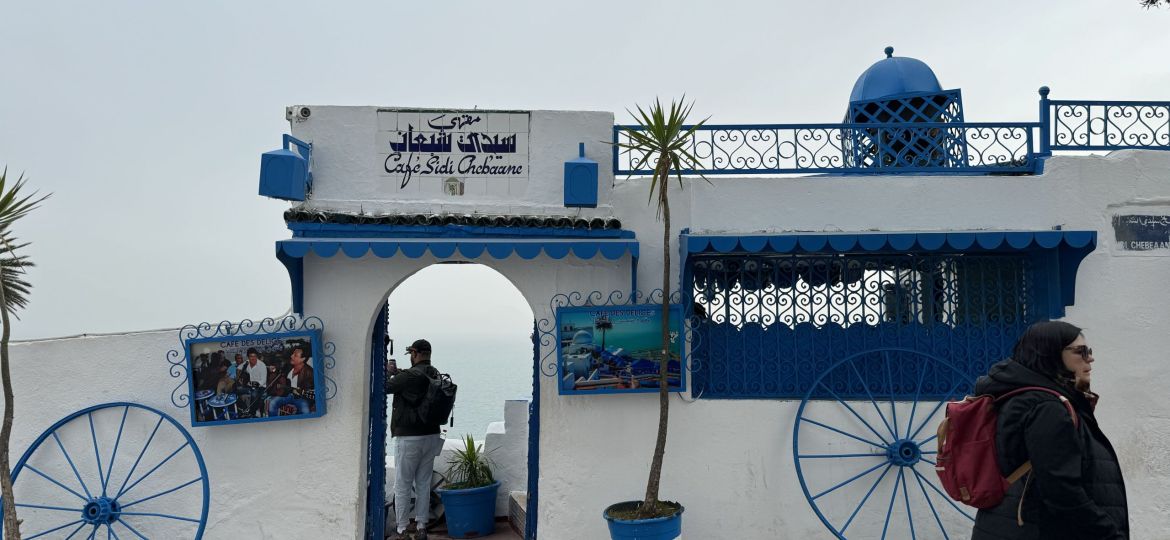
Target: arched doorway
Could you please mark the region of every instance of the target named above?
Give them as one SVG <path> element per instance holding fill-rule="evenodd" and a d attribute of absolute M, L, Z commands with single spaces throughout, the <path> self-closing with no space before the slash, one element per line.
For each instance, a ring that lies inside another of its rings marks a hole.
<path fill-rule="evenodd" d="M 387 357 L 396 359 L 399 368 L 410 367 L 405 348 L 417 338 L 430 340 L 433 348 L 432 362 L 440 371 L 450 374 L 460 389 L 451 425 L 443 427 L 445 438 L 457 440 L 468 434 L 496 453 L 495 462 L 511 463 L 510 470 L 530 471 L 526 458 L 535 431 L 529 432 L 527 421 L 528 405 L 514 400 L 532 400 L 535 367 L 532 336 L 534 315 L 523 295 L 508 278 L 488 266 L 458 261 L 430 264 L 397 284 L 387 296 L 371 334 L 370 444 L 367 495 L 367 539 L 380 540 L 392 525 L 382 525 L 380 508 L 394 497 L 387 487 L 393 484 L 393 453 L 388 424 L 390 399 L 381 391 L 385 375 L 379 368 Z M 513 476 L 513 486 L 502 486 L 502 495 L 512 490 L 527 491 L 528 483 Z M 524 426 L 515 425 L 518 410 L 524 413 Z M 509 407 L 508 424 L 504 425 L 506 399 Z M 438 458 L 436 468 L 442 470 L 442 457 Z"/>

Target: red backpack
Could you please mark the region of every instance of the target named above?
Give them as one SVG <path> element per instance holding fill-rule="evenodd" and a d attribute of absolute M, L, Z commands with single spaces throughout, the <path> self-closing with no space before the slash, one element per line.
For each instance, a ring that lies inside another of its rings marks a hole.
<path fill-rule="evenodd" d="M 954 500 L 976 508 L 988 508 L 996 506 L 1002 501 L 1009 486 L 1031 470 L 1031 461 L 1024 463 L 1006 478 L 1002 477 L 996 461 L 996 403 L 1023 392 L 1032 391 L 1042 391 L 1058 397 L 1072 416 L 1074 427 L 1078 425 L 1078 418 L 1067 398 L 1054 390 L 1041 387 L 1023 387 L 1004 394 L 997 398 L 989 395 L 967 396 L 963 400 L 947 403 L 945 417 L 938 429 L 938 449 L 936 472 L 947 494 Z"/>

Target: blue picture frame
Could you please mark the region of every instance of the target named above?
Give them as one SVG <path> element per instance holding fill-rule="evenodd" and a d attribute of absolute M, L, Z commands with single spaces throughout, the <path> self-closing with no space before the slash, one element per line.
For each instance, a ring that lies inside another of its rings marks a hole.
<path fill-rule="evenodd" d="M 557 337 L 557 384 L 560 395 L 624 394 L 658 392 L 658 374 L 661 345 L 661 320 L 662 306 L 658 304 L 628 304 L 605 306 L 567 306 L 556 309 Z M 681 304 L 670 304 L 668 313 L 671 327 L 671 360 L 668 366 L 668 389 L 672 392 L 682 392 L 687 388 L 686 351 L 683 310 Z"/>
<path fill-rule="evenodd" d="M 323 353 L 323 337 L 320 329 L 303 329 L 294 331 L 240 335 L 228 335 L 184 340 L 189 395 L 193 397 L 189 404 L 192 427 L 200 427 L 273 421 L 296 420 L 320 417 L 326 413 L 327 393 L 325 370 L 327 362 Z M 245 357 L 242 368 L 235 362 L 237 353 Z M 311 371 L 311 376 L 302 380 L 306 368 Z M 298 372 L 293 369 L 299 361 L 302 366 Z M 252 355 L 257 357 L 253 366 Z"/>

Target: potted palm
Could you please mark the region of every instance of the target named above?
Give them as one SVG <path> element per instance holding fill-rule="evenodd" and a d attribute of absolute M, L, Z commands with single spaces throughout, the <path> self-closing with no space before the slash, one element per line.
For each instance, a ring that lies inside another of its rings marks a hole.
<path fill-rule="evenodd" d="M 669 403 L 667 372 L 670 356 L 669 345 L 670 321 L 671 231 L 668 181 L 673 172 L 682 188 L 681 169 L 701 169 L 690 149 L 694 132 L 705 123 L 706 119 L 690 126 L 685 124 L 694 104 L 685 104 L 685 96 L 678 101 L 672 101 L 668 110 L 657 99 L 646 111 L 639 105 L 634 115 L 641 125 L 625 128 L 626 141 L 616 144 L 634 157 L 634 169 L 653 164 L 649 199 L 657 202 L 657 216 L 663 222 L 662 353 L 659 368 L 659 426 L 645 496 L 641 501 L 626 501 L 609 506 L 603 514 L 607 521 L 612 539 L 673 539 L 681 536 L 681 518 L 684 508 L 680 503 L 658 499 L 667 434 Z"/>
<path fill-rule="evenodd" d="M 463 448 L 456 450 L 448 461 L 447 480 L 443 487 L 437 490 L 443 502 L 449 536 L 456 538 L 474 538 L 494 533 L 496 500 L 500 483 L 494 479 L 491 469 L 492 464 L 483 449 L 482 445 L 477 445 L 471 435 L 465 435 Z"/>

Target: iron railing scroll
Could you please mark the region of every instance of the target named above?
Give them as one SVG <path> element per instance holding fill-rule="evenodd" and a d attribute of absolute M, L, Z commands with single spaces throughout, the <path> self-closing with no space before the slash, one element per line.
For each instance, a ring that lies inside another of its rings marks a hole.
<path fill-rule="evenodd" d="M 223 321 L 216 324 L 205 322 L 194 325 L 186 325 L 179 330 L 179 347 L 166 352 L 166 360 L 169 365 L 168 372 L 171 377 L 179 380 L 171 395 L 172 404 L 179 408 L 188 407 L 190 400 L 187 381 L 188 373 L 187 342 L 193 339 L 256 335 L 307 330 L 324 330 L 324 323 L 319 317 L 311 316 L 304 318 L 292 315 L 275 318 L 267 318 L 257 321 L 246 319 L 239 322 Z M 325 341 L 322 345 L 322 365 L 325 370 L 326 399 L 333 399 L 337 389 L 336 383 L 330 374 L 336 365 L 335 357 L 336 345 L 331 341 Z"/>
<path fill-rule="evenodd" d="M 912 172 L 946 174 L 1033 173 L 1036 162 L 1034 135 L 1037 123 L 991 123 L 916 122 L 910 123 L 772 124 L 703 125 L 694 132 L 687 148 L 701 166 L 678 171 L 682 174 L 720 175 L 725 174 L 887 174 Z M 617 175 L 652 175 L 655 163 L 652 158 L 642 163 L 643 155 L 619 146 L 628 141 L 628 130 L 639 131 L 641 126 L 614 126 L 614 168 Z"/>
<path fill-rule="evenodd" d="M 1147 149 L 1170 150 L 1170 101 L 1103 101 L 1081 100 L 1048 100 L 1049 89 L 1043 86 L 1040 90 L 1041 105 L 1042 148 L 1049 144 L 1052 150 L 1087 151 L 1102 151 L 1128 149 Z"/>

